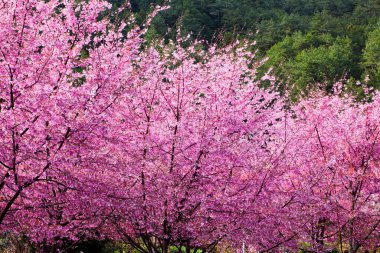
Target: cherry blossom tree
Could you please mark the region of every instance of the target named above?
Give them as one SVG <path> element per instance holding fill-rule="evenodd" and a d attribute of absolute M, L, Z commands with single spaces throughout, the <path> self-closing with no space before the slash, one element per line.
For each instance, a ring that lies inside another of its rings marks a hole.
<path fill-rule="evenodd" d="M 0 131 L 0 231 L 12 230 L 25 231 L 37 235 L 46 231 L 53 234 L 51 227 L 61 224 L 61 230 L 56 229 L 57 233 L 66 234 L 70 237 L 70 226 L 63 227 L 69 223 L 76 227 L 84 226 L 80 218 L 63 212 L 63 207 L 68 204 L 67 200 L 58 198 L 65 191 L 82 191 L 83 184 L 75 179 L 82 177 L 82 182 L 89 177 L 82 171 L 81 159 L 93 155 L 92 143 L 96 141 L 104 129 L 103 123 L 108 116 L 107 112 L 133 78 L 132 62 L 138 53 L 141 32 L 137 27 L 130 32 L 126 40 L 123 34 L 124 24 L 113 28 L 106 19 L 100 19 L 99 14 L 110 7 L 107 2 L 94 0 L 87 3 L 68 0 L 61 1 L 11 0 L 0 3 Z M 56 222 L 44 222 L 50 218 Z M 44 234 L 45 238 L 49 239 L 49 234 Z M 77 206 L 70 207 L 73 209 L 81 207 Z"/>
<path fill-rule="evenodd" d="M 379 204 L 380 174 L 379 161 L 380 157 L 379 122 L 380 99 L 379 94 L 374 94 L 372 103 L 356 103 L 351 97 L 340 95 L 323 96 L 319 94 L 312 98 L 305 99 L 292 108 L 292 112 L 287 119 L 287 143 L 285 149 L 285 157 L 282 161 L 285 171 L 282 184 L 278 185 L 279 199 L 283 204 L 284 213 L 283 219 L 288 220 L 290 229 L 297 232 L 298 240 L 305 242 L 301 246 L 309 250 L 313 249 L 319 252 L 324 252 L 329 249 L 336 248 L 342 251 L 346 249 L 351 253 L 364 249 L 373 251 L 378 247 L 380 233 Z"/>
<path fill-rule="evenodd" d="M 128 90 L 129 95 L 118 101 L 109 124 L 118 126 L 108 133 L 107 138 L 114 141 L 114 145 L 109 147 L 113 156 L 107 164 L 116 164 L 108 184 L 116 190 L 109 199 L 115 210 L 110 219 L 118 236 L 142 252 L 168 252 L 170 246 L 185 247 L 187 251 L 198 248 L 209 251 L 222 240 L 240 244 L 247 228 L 259 235 L 260 227 L 253 221 L 270 209 L 265 187 L 272 180 L 274 167 L 271 162 L 276 163 L 278 145 L 274 137 L 277 125 L 281 121 L 282 113 L 281 108 L 282 104 L 277 94 L 259 89 L 257 82 L 252 81 L 255 73 L 248 66 L 253 55 L 235 45 L 225 49 L 217 50 L 213 47 L 205 51 L 198 51 L 196 45 L 187 49 L 177 48 L 173 50 L 166 48 L 160 51 L 152 49 L 142 54 L 136 63 L 139 77 Z"/>

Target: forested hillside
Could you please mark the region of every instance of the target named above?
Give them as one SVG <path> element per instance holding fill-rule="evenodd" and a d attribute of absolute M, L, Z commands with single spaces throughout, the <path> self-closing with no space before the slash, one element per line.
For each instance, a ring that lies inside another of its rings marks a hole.
<path fill-rule="evenodd" d="M 357 81 L 369 80 L 369 85 L 379 89 L 380 71 L 380 0 L 207 0 L 172 0 L 169 4 L 171 8 L 162 12 L 156 17 L 148 34 L 148 39 L 155 38 L 175 39 L 179 25 L 183 36 L 191 33 L 193 38 L 201 38 L 210 41 L 216 41 L 220 44 L 226 44 L 238 37 L 248 37 L 257 41 L 258 54 L 262 57 L 269 56 L 269 60 L 261 69 L 262 74 L 273 66 L 273 70 L 282 86 L 286 85 L 291 88 L 293 99 L 305 93 L 317 83 L 325 83 L 324 88 L 330 89 L 333 82 L 339 79 L 345 79 L 347 89 L 360 96 L 364 91 Z M 146 16 L 155 4 L 164 4 L 165 0 L 131 0 L 133 11 L 137 13 L 137 21 L 142 23 Z M 121 4 L 122 0 L 112 0 L 115 5 Z"/>

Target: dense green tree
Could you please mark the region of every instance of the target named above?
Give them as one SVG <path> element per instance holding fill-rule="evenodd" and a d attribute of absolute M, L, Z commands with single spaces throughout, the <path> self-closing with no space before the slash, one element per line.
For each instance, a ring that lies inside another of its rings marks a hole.
<path fill-rule="evenodd" d="M 288 68 L 290 78 L 290 82 L 294 88 L 292 90 L 292 98 L 296 98 L 300 94 L 306 94 L 310 89 L 317 88 L 322 84 L 328 86 L 320 87 L 318 88 L 325 88 L 326 90 L 330 90 L 334 81 L 343 78 L 346 72 L 348 72 L 351 64 L 351 58 L 352 54 L 351 45 L 351 41 L 347 38 L 339 38 L 331 45 L 324 45 L 303 50 L 298 53 L 295 58 L 289 61 L 285 64 L 285 68 Z"/>
<path fill-rule="evenodd" d="M 352 48 L 350 39 L 341 37 L 334 38 L 329 34 L 317 34 L 309 33 L 304 35 L 300 32 L 296 32 L 275 45 L 266 52 L 269 58 L 267 62 L 262 66 L 260 70 L 262 74 L 273 68 L 272 73 L 278 77 L 279 88 L 282 90 L 286 88 L 290 89 L 292 99 L 296 99 L 299 95 L 306 94 L 308 90 L 316 88 L 323 88 L 328 91 L 334 81 L 343 77 L 350 70 L 352 62 Z M 328 86 L 319 87 L 323 83 Z"/>
<path fill-rule="evenodd" d="M 366 70 L 366 74 L 370 80 L 371 85 L 377 87 L 375 88 L 380 88 L 380 24 L 379 22 L 375 29 L 371 32 L 369 34 L 368 38 L 363 55 L 363 64 Z"/>

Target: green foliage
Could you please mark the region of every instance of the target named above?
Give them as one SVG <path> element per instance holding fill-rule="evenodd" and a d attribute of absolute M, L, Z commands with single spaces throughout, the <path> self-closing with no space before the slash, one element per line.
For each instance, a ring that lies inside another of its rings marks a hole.
<path fill-rule="evenodd" d="M 369 82 L 370 86 L 372 86 L 378 89 L 380 88 L 380 22 L 379 22 L 373 31 L 369 33 L 369 34 L 364 51 L 363 56 L 363 66 L 364 66 L 366 70 L 366 74 L 370 80 Z"/>
<path fill-rule="evenodd" d="M 351 57 L 352 53 L 350 40 L 346 38 L 340 38 L 338 37 L 331 46 L 328 44 L 317 47 L 311 47 L 298 52 L 295 58 L 289 61 L 284 66 L 289 70 L 289 76 L 294 87 L 292 90 L 294 97 L 303 92 L 305 93 L 315 87 L 310 87 L 310 85 L 317 84 L 327 84 L 325 88 L 326 90 L 330 90 L 334 81 L 343 78 L 346 71 L 348 71 L 351 65 Z"/>
<path fill-rule="evenodd" d="M 315 88 L 321 88 L 318 84 L 328 84 L 324 88 L 328 91 L 334 81 L 343 77 L 346 72 L 350 69 L 352 62 L 352 54 L 351 39 L 339 37 L 335 38 L 328 34 L 315 34 L 309 33 L 304 35 L 300 32 L 296 32 L 292 36 L 288 36 L 280 42 L 274 45 L 267 53 L 269 59 L 260 69 L 261 75 L 273 67 L 273 73 L 278 77 L 278 81 L 282 86 L 286 85 L 291 92 L 291 99 L 296 100 L 300 95 L 307 94 L 308 91 Z M 286 87 L 280 87 L 280 90 L 284 90 Z"/>
<path fill-rule="evenodd" d="M 175 253 L 187 253 L 187 251 L 186 247 L 182 246 L 181 248 L 175 246 L 171 246 L 170 248 L 170 252 Z M 200 249 L 190 249 L 190 253 L 202 253 L 204 252 Z"/>

